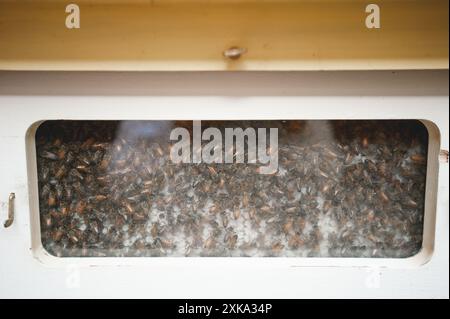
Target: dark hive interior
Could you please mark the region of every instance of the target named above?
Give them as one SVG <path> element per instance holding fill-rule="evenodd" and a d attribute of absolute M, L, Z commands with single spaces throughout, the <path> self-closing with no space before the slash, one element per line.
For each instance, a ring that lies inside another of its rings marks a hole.
<path fill-rule="evenodd" d="M 223 131 L 225 127 L 278 128 L 278 172 L 267 176 L 258 173 L 259 164 L 192 164 L 188 163 L 174 164 L 169 157 L 172 142 L 168 138 L 173 127 L 183 127 L 192 131 L 192 121 L 45 121 L 36 132 L 36 142 L 42 246 L 52 255 L 63 257 L 86 256 L 133 257 L 156 256 L 208 256 L 361 257 L 406 257 L 416 254 L 421 249 L 422 241 L 428 136 L 426 128 L 418 121 L 280 121 L 202 121 L 202 128 L 216 127 Z"/>

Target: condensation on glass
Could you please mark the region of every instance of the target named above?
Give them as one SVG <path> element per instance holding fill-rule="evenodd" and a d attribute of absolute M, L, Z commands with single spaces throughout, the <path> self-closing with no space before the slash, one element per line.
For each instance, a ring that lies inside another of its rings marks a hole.
<path fill-rule="evenodd" d="M 176 142 L 170 140 L 170 132 L 177 127 L 186 128 L 193 140 L 193 121 L 45 121 L 36 132 L 36 145 L 42 246 L 51 254 L 59 257 L 90 256 L 124 257 L 206 256 L 357 257 L 407 257 L 418 253 L 422 246 L 428 133 L 421 122 L 412 120 L 342 121 L 329 120 L 305 121 L 202 121 L 201 130 L 214 126 L 222 133 L 229 128 L 278 128 L 278 149 L 267 147 L 268 152 L 277 152 L 278 166 L 274 174 L 260 174 L 261 163 L 174 163 L 169 153 Z"/>

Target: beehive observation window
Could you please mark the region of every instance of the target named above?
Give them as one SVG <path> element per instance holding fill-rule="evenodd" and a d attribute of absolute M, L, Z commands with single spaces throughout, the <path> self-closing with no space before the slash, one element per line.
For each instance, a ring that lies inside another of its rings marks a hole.
<path fill-rule="evenodd" d="M 416 254 L 422 248 L 428 140 L 428 131 L 419 120 L 390 120 L 352 121 L 332 120 L 294 121 L 265 121 L 104 121 L 47 121 L 41 124 L 36 133 L 36 141 L 40 226 L 43 247 L 51 254 L 59 257 L 92 256 L 101 257 L 205 256 L 236 257 L 250 256 L 313 257 L 408 257 Z"/>

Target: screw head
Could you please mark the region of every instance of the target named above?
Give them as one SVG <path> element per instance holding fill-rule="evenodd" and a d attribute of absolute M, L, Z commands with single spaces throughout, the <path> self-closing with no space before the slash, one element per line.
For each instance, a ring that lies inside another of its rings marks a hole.
<path fill-rule="evenodd" d="M 224 57 L 234 60 L 238 59 L 244 54 L 247 52 L 247 49 L 240 47 L 233 46 L 223 52 Z"/>

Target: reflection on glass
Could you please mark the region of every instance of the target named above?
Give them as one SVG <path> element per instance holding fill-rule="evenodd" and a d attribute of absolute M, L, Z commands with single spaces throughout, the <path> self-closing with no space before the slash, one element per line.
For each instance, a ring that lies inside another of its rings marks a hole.
<path fill-rule="evenodd" d="M 272 174 L 260 174 L 261 163 L 249 163 L 247 154 L 245 163 L 173 163 L 170 151 L 177 141 L 171 141 L 169 135 L 175 127 L 185 128 L 193 139 L 193 123 L 189 121 L 45 121 L 36 133 L 36 149 L 38 157 L 39 197 L 42 243 L 47 252 L 57 256 L 231 256 L 336 257 L 406 257 L 416 254 L 421 249 L 422 239 L 428 133 L 420 121 L 202 121 L 202 130 L 213 126 L 225 135 L 225 128 L 278 128 L 278 143 L 276 151 L 267 142 L 267 151 L 277 153 L 277 171 Z M 195 151 L 190 145 L 190 159 Z M 223 140 L 223 155 L 227 151 Z"/>

